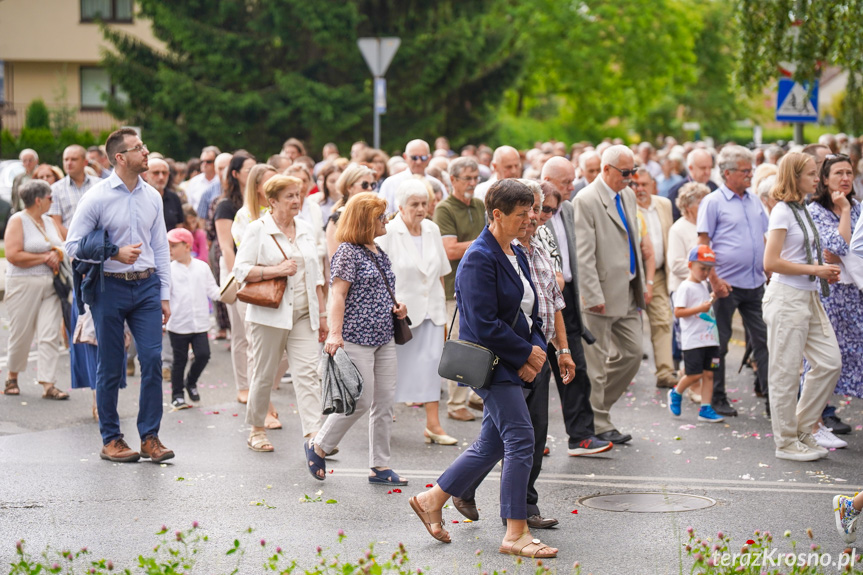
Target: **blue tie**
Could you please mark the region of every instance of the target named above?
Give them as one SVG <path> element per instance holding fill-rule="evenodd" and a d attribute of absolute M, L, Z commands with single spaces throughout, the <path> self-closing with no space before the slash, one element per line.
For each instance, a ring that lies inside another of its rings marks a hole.
<path fill-rule="evenodd" d="M 630 274 L 635 275 L 635 262 L 636 262 L 633 244 L 628 224 L 622 205 L 620 193 L 618 193 L 615 198 L 616 208 L 626 229 L 630 255 Z"/>

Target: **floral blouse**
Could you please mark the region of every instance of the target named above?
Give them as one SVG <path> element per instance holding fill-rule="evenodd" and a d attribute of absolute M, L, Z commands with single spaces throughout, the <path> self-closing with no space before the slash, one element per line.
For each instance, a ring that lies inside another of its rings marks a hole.
<path fill-rule="evenodd" d="M 331 284 L 336 277 L 351 283 L 346 299 L 342 335 L 344 340 L 358 345 L 379 346 L 386 344 L 394 338 L 393 303 L 380 272 L 371 258 L 376 258 L 378 264 L 386 275 L 391 289 L 395 292 L 395 277 L 388 257 L 378 246 L 378 253 L 374 254 L 364 246 L 348 243 L 342 243 L 333 256 L 331 264 Z"/>

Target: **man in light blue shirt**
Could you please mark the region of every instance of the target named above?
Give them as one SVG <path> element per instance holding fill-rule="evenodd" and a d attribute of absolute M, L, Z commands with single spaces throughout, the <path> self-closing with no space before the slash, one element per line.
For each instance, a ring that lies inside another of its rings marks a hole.
<path fill-rule="evenodd" d="M 722 360 L 719 369 L 714 375 L 713 408 L 720 415 L 737 416 L 736 410 L 729 404 L 725 388 L 725 358 L 732 333 L 732 317 L 735 310 L 739 310 L 751 344 L 758 369 L 757 375 L 761 392 L 767 397 L 768 365 L 768 353 L 766 343 L 766 326 L 763 320 L 761 303 L 766 279 L 763 266 L 764 238 L 768 228 L 768 219 L 759 198 L 748 191 L 752 176 L 754 157 L 751 151 L 739 145 L 729 145 L 722 149 L 717 160 L 724 184 L 701 201 L 696 225 L 700 244 L 710 245 L 716 255 L 716 265 L 710 272 L 710 283 L 717 297 L 714 307 L 716 314 Z"/>
<path fill-rule="evenodd" d="M 161 195 L 139 176 L 148 170 L 148 150 L 133 129 L 125 128 L 111 133 L 106 143 L 106 150 L 115 170 L 110 176 L 91 188 L 79 203 L 70 225 L 65 248 L 70 258 L 76 259 L 80 241 L 96 230 L 106 230 L 109 242 L 119 247 L 118 253 L 104 263 L 104 277 L 96 279 L 94 300 L 90 307 L 99 344 L 96 392 L 100 429 L 104 445 L 100 455 L 103 459 L 119 462 L 133 462 L 143 456 L 159 463 L 175 455 L 160 442 L 158 435 L 162 413 L 161 363 L 162 327 L 170 318 L 170 259 Z M 137 346 L 141 370 L 141 384 L 137 425 L 141 441 L 140 454 L 130 448 L 122 436 L 117 408 L 118 394 L 125 368 L 124 347 L 124 322 L 128 324 Z"/>

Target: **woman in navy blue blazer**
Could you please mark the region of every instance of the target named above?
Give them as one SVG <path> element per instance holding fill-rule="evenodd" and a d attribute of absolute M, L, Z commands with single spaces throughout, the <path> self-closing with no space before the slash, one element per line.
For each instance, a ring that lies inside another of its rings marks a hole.
<path fill-rule="evenodd" d="M 434 539 L 449 543 L 449 534 L 444 530 L 441 510 L 451 496 L 461 497 L 475 482 L 476 478 L 484 476 L 503 458 L 500 499 L 501 516 L 507 520 L 507 531 L 500 549 L 501 553 L 540 558 L 556 557 L 557 550 L 541 543 L 531 535 L 527 524 L 526 493 L 533 456 L 534 433 L 525 399 L 526 389 L 541 370 L 546 358 L 546 343 L 542 334 L 535 292 L 526 255 L 511 242 L 523 233 L 530 222 L 534 198 L 529 188 L 513 179 L 503 179 L 492 185 L 485 198 L 489 225 L 469 247 L 458 268 L 455 285 L 460 319 L 460 339 L 482 345 L 496 354 L 500 360 L 493 373 L 491 386 L 476 391 L 484 399 L 485 407 L 480 436 L 440 477 L 436 486 L 410 499 L 410 504 Z"/>

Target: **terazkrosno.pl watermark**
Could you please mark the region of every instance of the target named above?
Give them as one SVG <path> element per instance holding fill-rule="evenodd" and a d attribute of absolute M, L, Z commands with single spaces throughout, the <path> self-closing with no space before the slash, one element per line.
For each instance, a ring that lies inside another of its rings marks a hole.
<path fill-rule="evenodd" d="M 732 553 L 715 551 L 708 563 L 718 567 L 742 566 L 747 567 L 798 567 L 809 566 L 834 567 L 841 570 L 849 566 L 853 567 L 859 562 L 860 557 L 852 547 L 851 553 L 844 553 L 835 558 L 829 553 L 819 553 L 815 551 L 792 553 L 781 553 L 778 548 L 773 548 L 767 551 L 755 550 L 745 553 Z"/>

